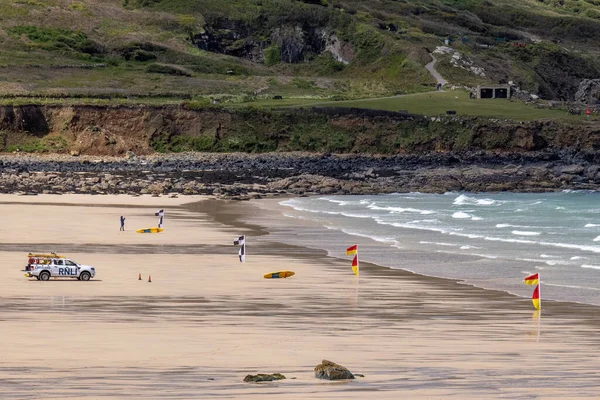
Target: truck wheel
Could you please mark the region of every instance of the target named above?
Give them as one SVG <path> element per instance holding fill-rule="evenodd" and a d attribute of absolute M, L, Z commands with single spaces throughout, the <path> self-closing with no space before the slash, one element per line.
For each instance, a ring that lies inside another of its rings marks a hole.
<path fill-rule="evenodd" d="M 89 281 L 91 277 L 91 274 L 89 272 L 85 271 L 80 274 L 80 280 L 83 281 Z"/>
<path fill-rule="evenodd" d="M 48 281 L 50 278 L 50 273 L 47 271 L 43 271 L 39 274 L 39 278 L 38 279 L 42 281 Z"/>
<path fill-rule="evenodd" d="M 40 278 L 39 276 L 35 276 L 35 277 L 39 282 Z"/>

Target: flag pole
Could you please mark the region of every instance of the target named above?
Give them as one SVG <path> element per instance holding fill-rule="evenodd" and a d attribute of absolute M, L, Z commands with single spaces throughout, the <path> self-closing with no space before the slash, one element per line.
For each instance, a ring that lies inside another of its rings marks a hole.
<path fill-rule="evenodd" d="M 356 253 L 357 257 L 357 279 L 359 278 L 360 274 L 360 266 L 359 268 L 360 263 L 359 259 L 358 244 L 357 246 L 357 255 Z"/>
<path fill-rule="evenodd" d="M 538 272 L 538 290 L 539 300 L 539 304 L 540 312 L 542 308 L 542 304 L 541 287 L 541 273 Z"/>

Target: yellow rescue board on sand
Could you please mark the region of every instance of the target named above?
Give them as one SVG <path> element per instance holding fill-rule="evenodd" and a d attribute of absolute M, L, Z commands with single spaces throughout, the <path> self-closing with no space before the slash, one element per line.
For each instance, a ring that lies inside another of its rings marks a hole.
<path fill-rule="evenodd" d="M 285 278 L 295 275 L 296 274 L 292 271 L 279 271 L 270 273 L 264 275 L 264 278 L 268 279 Z"/>
<path fill-rule="evenodd" d="M 139 229 L 135 231 L 138 233 L 158 233 L 163 232 L 163 228 L 142 228 L 144 229 Z"/>

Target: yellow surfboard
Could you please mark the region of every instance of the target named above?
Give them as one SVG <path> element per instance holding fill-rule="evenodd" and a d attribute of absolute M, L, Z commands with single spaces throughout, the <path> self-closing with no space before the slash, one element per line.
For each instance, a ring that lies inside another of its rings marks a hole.
<path fill-rule="evenodd" d="M 138 233 L 158 233 L 163 232 L 163 228 L 142 228 L 144 229 L 139 229 L 135 231 Z"/>
<path fill-rule="evenodd" d="M 279 271 L 270 273 L 264 275 L 264 278 L 268 279 L 285 278 L 295 275 L 296 274 L 292 271 Z"/>

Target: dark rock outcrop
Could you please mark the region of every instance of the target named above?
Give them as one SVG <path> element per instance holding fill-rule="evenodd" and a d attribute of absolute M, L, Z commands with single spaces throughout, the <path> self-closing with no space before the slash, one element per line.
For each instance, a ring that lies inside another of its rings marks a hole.
<path fill-rule="evenodd" d="M 285 379 L 287 378 L 282 374 L 278 373 L 274 373 L 272 374 L 266 374 L 248 375 L 244 378 L 244 382 L 256 382 L 273 381 Z"/>
<path fill-rule="evenodd" d="M 583 79 L 580 83 L 577 91 L 575 95 L 575 101 L 586 104 L 597 104 L 600 100 L 600 79 Z"/>
<path fill-rule="evenodd" d="M 315 377 L 320 379 L 333 380 L 351 379 L 355 379 L 355 376 L 346 368 L 340 365 L 335 363 L 328 360 L 322 360 L 322 363 L 318 365 L 314 368 Z"/>

